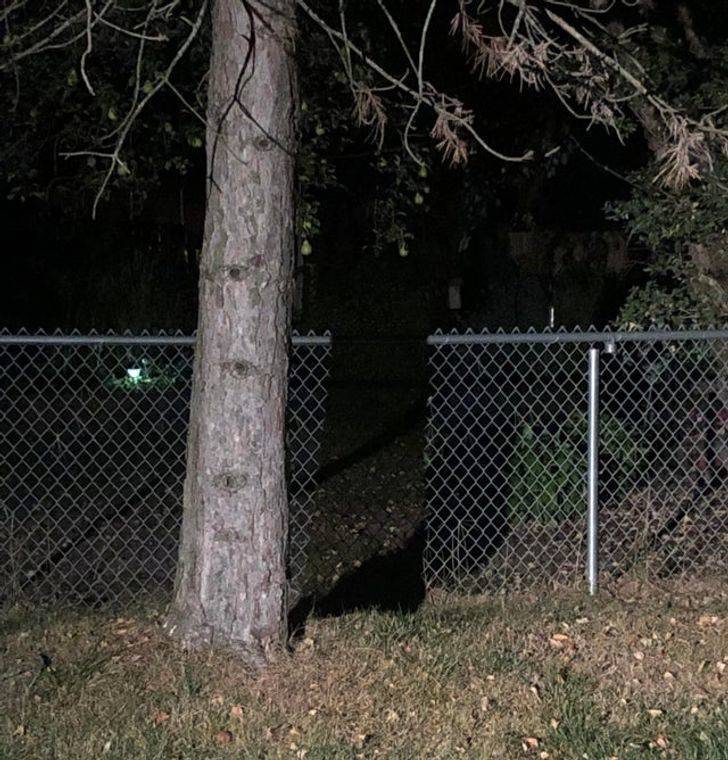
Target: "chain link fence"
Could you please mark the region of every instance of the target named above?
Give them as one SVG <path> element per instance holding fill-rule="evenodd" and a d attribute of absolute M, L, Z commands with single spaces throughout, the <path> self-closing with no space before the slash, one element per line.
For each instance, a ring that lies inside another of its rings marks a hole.
<path fill-rule="evenodd" d="M 138 593 L 169 592 L 174 578 L 181 508 L 194 345 L 194 338 L 181 335 L 12 335 L 0 333 L 0 604 L 21 600 L 82 602 L 96 605 L 120 600 Z M 326 382 L 331 339 L 327 336 L 293 336 L 289 384 L 288 433 L 290 521 L 290 574 L 293 586 L 303 582 L 306 571 L 308 508 L 318 464 L 318 455 L 325 418 Z"/>
<path fill-rule="evenodd" d="M 591 583 L 645 567 L 654 577 L 690 571 L 726 572 L 728 563 L 728 330 L 699 332 L 503 334 L 439 334 L 429 337 L 430 397 L 427 413 L 414 402 L 415 390 L 382 388 L 370 397 L 356 386 L 336 388 L 336 428 L 328 444 L 327 465 L 320 467 L 331 348 L 329 336 L 294 336 L 290 368 L 288 423 L 290 522 L 290 574 L 295 591 L 320 594 L 345 575 L 369 569 L 401 585 L 404 572 L 419 575 L 423 518 L 425 585 L 467 592 L 487 592 L 553 585 L 581 585 L 589 567 Z M 21 600 L 109 603 L 140 593 L 170 592 L 176 564 L 194 339 L 183 335 L 0 335 L 0 604 Z M 422 479 L 422 427 L 428 430 Z"/>
<path fill-rule="evenodd" d="M 466 591 L 515 590 L 543 584 L 581 584 L 589 567 L 593 591 L 598 574 L 614 577 L 641 566 L 656 577 L 696 569 L 726 572 L 728 561 L 728 329 L 698 332 L 495 334 L 437 334 L 430 337 L 431 390 L 426 461 L 427 479 L 427 522 L 424 564 L 427 585 Z"/>

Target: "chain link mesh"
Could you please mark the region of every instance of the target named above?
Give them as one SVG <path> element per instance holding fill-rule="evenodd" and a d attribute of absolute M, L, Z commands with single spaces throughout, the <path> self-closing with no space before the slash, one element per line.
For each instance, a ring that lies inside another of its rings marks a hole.
<path fill-rule="evenodd" d="M 181 512 L 194 340 L 186 336 L 15 335 L 0 334 L 0 604 L 29 599 L 36 601 L 78 601 L 96 605 L 119 600 L 137 593 L 168 593 L 174 577 Z M 325 385 L 329 340 L 310 336 L 294 336 L 290 367 L 288 426 L 290 525 L 290 577 L 295 586 L 305 571 L 307 507 L 324 421 Z"/>
<path fill-rule="evenodd" d="M 428 512 L 424 564 L 427 585 L 466 591 L 514 590 L 545 584 L 581 584 L 586 562 L 588 387 L 588 347 L 605 338 L 604 334 L 550 335 L 482 335 L 434 336 L 430 340 L 431 393 L 426 463 Z M 728 331 L 713 331 L 712 336 L 691 338 L 689 333 L 656 334 L 618 341 L 614 353 L 601 352 L 600 433 L 600 560 L 603 573 L 614 577 L 640 566 L 657 576 L 701 568 L 725 573 L 728 559 Z"/>
<path fill-rule="evenodd" d="M 311 528 L 311 506 L 316 487 L 319 468 L 319 457 L 326 417 L 327 385 L 329 366 L 330 342 L 306 342 L 305 340 L 294 344 L 290 365 L 287 438 L 289 462 L 289 572 L 293 595 L 297 595 L 308 585 L 309 577 L 315 570 L 310 550 Z"/>
<path fill-rule="evenodd" d="M 0 336 L 0 602 L 25 599 L 79 601 L 101 605 L 138 593 L 169 592 L 176 564 L 194 339 L 183 336 Z M 431 392 L 427 427 L 426 496 L 411 488 L 413 503 L 427 501 L 424 572 L 427 585 L 466 591 L 516 590 L 541 585 L 581 585 L 586 561 L 588 347 L 611 342 L 605 333 L 561 333 L 553 335 L 437 335 L 430 339 Z M 617 335 L 615 352 L 600 352 L 600 562 L 603 575 L 616 576 L 640 567 L 657 577 L 696 569 L 725 573 L 728 560 L 728 330 L 710 335 L 675 333 L 634 337 Z M 288 449 L 290 518 L 289 571 L 294 591 L 309 591 L 322 581 L 321 557 L 330 555 L 336 573 L 348 552 L 364 558 L 367 536 L 398 530 L 390 498 L 382 515 L 351 513 L 347 495 L 336 495 L 336 510 L 324 499 L 316 509 L 313 500 L 319 478 L 319 454 L 324 427 L 330 347 L 328 337 L 294 337 L 289 380 Z M 371 478 L 378 476 L 366 458 L 358 467 Z"/>

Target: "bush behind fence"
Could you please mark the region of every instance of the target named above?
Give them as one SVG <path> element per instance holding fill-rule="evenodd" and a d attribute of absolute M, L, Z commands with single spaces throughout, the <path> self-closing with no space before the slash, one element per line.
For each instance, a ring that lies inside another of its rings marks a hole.
<path fill-rule="evenodd" d="M 725 572 L 728 550 L 728 330 L 703 332 L 630 333 L 472 334 L 432 336 L 430 415 L 428 429 L 428 516 L 425 570 L 428 585 L 454 587 L 461 590 L 511 590 L 547 583 L 581 584 L 587 557 L 587 513 L 589 348 L 600 347 L 599 382 L 598 558 L 603 574 L 615 576 L 642 565 L 656 576 L 699 568 Z"/>

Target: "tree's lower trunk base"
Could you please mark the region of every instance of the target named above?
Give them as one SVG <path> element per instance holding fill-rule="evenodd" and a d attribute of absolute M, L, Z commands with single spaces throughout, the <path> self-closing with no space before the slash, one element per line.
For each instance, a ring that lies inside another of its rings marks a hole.
<path fill-rule="evenodd" d="M 245 641 L 232 638 L 223 631 L 198 619 L 193 615 L 182 617 L 179 613 L 171 612 L 167 615 L 163 626 L 168 635 L 184 649 L 190 651 L 212 650 L 229 652 L 235 655 L 236 659 L 256 670 L 262 670 L 274 661 L 280 656 L 282 648 L 277 642 L 266 645 L 256 641 Z"/>

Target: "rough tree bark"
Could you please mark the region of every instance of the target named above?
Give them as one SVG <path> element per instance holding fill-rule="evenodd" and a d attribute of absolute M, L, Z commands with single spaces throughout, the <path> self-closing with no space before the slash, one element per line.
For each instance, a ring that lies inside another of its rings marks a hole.
<path fill-rule="evenodd" d="M 284 458 L 284 424 L 292 277 L 295 77 L 293 52 L 295 0 L 216 0 L 212 13 L 212 49 L 209 82 L 207 153 L 211 178 L 200 269 L 199 311 L 180 552 L 174 596 L 167 621 L 168 632 L 190 648 L 209 646 L 233 649 L 253 665 L 264 666 L 286 638 L 286 575 L 287 501 Z"/>

